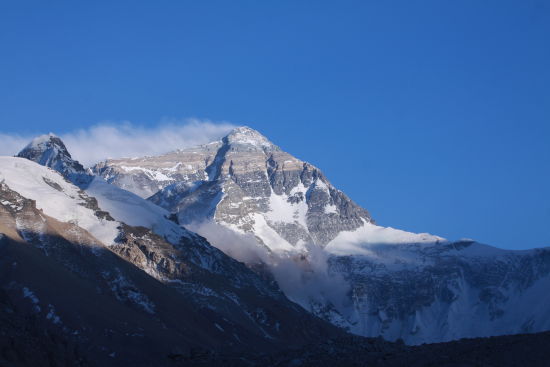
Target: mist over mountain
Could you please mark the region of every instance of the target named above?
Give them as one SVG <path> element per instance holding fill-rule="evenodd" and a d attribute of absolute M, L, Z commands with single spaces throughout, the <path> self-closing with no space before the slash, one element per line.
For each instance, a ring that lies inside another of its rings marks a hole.
<path fill-rule="evenodd" d="M 289 154 L 254 129 L 239 126 L 219 140 L 154 156 L 108 159 L 86 169 L 72 157 L 62 139 L 52 133 L 35 138 L 15 157 L 0 157 L 0 249 L 2 256 L 0 300 L 14 321 L 1 320 L 15 349 L 29 352 L 29 359 L 10 357 L 17 366 L 37 362 L 37 357 L 49 350 L 55 363 L 80 361 L 82 365 L 159 364 L 196 360 L 219 363 L 217 354 L 254 353 L 250 358 L 265 366 L 264 356 L 290 348 L 304 352 L 311 344 L 324 356 L 326 340 L 334 340 L 340 351 L 345 349 L 339 340 L 355 333 L 352 344 L 370 350 L 368 337 L 381 337 L 389 342 L 376 341 L 375 347 L 401 354 L 409 351 L 398 340 L 412 345 L 478 337 L 542 332 L 550 329 L 550 248 L 521 251 L 503 250 L 469 240 L 455 241 L 424 233 L 418 234 L 377 225 L 373 215 L 331 184 L 320 169 Z M 24 340 L 38 339 L 42 329 L 51 337 L 29 349 Z M 49 274 L 50 282 L 40 274 Z"/>

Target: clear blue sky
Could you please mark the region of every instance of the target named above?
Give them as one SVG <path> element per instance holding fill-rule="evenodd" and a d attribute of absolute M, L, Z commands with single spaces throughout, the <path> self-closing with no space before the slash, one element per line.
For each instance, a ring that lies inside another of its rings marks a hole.
<path fill-rule="evenodd" d="M 504 248 L 522 248 L 550 245 L 550 2 L 542 0 L 378 1 L 37 1 L 0 1 L 0 132 L 20 133 L 43 131 L 65 132 L 106 120 L 127 120 L 151 126 L 164 117 L 198 117 L 249 125 L 257 129 L 286 150 L 322 168 L 333 183 L 370 211 L 380 224 L 415 231 L 426 231 L 450 238 L 469 237 Z"/>

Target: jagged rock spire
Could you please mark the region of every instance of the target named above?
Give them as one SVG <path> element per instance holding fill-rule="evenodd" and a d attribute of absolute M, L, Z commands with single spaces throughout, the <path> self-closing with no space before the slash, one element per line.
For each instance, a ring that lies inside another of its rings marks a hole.
<path fill-rule="evenodd" d="M 49 133 L 35 138 L 24 148 L 17 154 L 17 157 L 29 159 L 41 165 L 49 167 L 57 171 L 70 180 L 76 183 L 81 183 L 87 174 L 84 168 L 78 161 L 74 160 L 61 139 L 53 133 Z"/>

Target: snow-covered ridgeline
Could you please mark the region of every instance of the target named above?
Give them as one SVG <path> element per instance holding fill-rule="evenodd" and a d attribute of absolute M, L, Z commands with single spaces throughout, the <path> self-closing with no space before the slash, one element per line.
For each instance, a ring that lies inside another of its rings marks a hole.
<path fill-rule="evenodd" d="M 26 198 L 36 201 L 36 206 L 46 214 L 62 222 L 72 222 L 85 229 L 106 246 L 111 245 L 119 233 L 118 227 L 119 223 L 115 221 L 106 219 L 96 215 L 96 211 L 88 207 L 87 195 L 74 185 L 66 181 L 58 172 L 23 158 L 11 157 L 0 157 L 0 181 L 4 181 L 10 188 Z"/>

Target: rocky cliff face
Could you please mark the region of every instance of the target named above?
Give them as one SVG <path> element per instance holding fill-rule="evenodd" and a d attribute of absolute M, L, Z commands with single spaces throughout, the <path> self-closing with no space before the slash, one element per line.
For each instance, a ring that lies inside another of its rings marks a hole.
<path fill-rule="evenodd" d="M 243 232 L 271 232 L 276 235 L 272 241 L 263 236 L 258 237 L 268 248 L 293 251 L 313 243 L 324 246 L 341 231 L 358 229 L 365 222 L 372 222 L 368 212 L 357 205 L 340 191 L 335 189 L 317 168 L 292 156 L 270 142 L 259 133 L 249 128 L 243 127 L 235 130 L 219 142 L 179 151 L 160 156 L 126 160 L 112 160 L 96 165 L 92 171 L 102 176 L 109 182 L 139 194 L 152 195 L 149 200 L 178 215 L 180 222 L 184 224 L 211 218 Z"/>
<path fill-rule="evenodd" d="M 1 311 L 12 314 L 10 320 L 17 325 L 2 324 L 2 338 L 10 340 L 13 353 L 6 357 L 11 365 L 42 365 L 45 361 L 37 359 L 39 351 L 51 363 L 74 365 L 88 365 L 91 359 L 98 365 L 117 365 L 129 363 L 151 364 L 159 356 L 166 356 L 174 349 L 188 349 L 213 342 L 210 333 L 202 331 L 209 325 L 208 318 L 177 293 L 117 256 L 87 231 L 74 223 L 61 222 L 36 207 L 36 201 L 25 198 L 3 183 L 0 188 L 0 232 L 4 233 L 0 249 L 0 295 L 7 307 Z M 27 345 L 33 342 L 32 336 L 24 333 L 38 333 L 34 337 L 35 345 Z M 27 355 L 18 354 L 23 347 L 29 351 Z M 209 329 L 216 334 L 216 328 L 213 324 Z M 165 328 L 166 323 L 175 325 L 170 329 Z M 218 343 L 224 339 L 220 334 Z"/>
<path fill-rule="evenodd" d="M 7 292 L 9 301 L 22 306 L 28 303 L 28 314 L 37 320 L 36 327 L 45 327 L 60 338 L 83 348 L 90 342 L 99 349 L 87 349 L 85 355 L 102 354 L 92 359 L 115 365 L 123 363 L 153 364 L 152 356 L 166 356 L 174 352 L 186 354 L 191 348 L 256 348 L 268 350 L 287 343 L 299 343 L 341 333 L 332 326 L 314 317 L 287 299 L 274 283 L 264 280 L 245 266 L 213 247 L 203 238 L 181 227 L 167 218 L 169 213 L 142 199 L 106 183 L 91 181 L 86 192 L 70 183 L 57 172 L 22 158 L 0 157 L 0 232 L 5 240 L 2 259 L 1 290 Z M 42 274 L 52 275 L 52 284 Z M 58 296 L 60 290 L 66 290 L 66 294 Z M 94 306 L 101 315 L 94 313 Z"/>
<path fill-rule="evenodd" d="M 393 340 L 400 338 L 415 344 L 434 341 L 448 341 L 460 338 L 534 332 L 550 330 L 550 312 L 545 305 L 550 304 L 550 296 L 542 290 L 550 286 L 550 248 L 518 252 L 501 250 L 470 241 L 459 241 L 426 246 L 408 246 L 404 249 L 379 248 L 371 255 L 332 256 L 329 261 L 331 272 L 344 275 L 352 287 L 352 306 L 347 310 L 351 322 L 350 329 L 360 335 L 382 335 Z M 384 256 L 384 261 L 377 260 L 379 256 Z M 533 303 L 541 306 L 533 309 Z"/>

